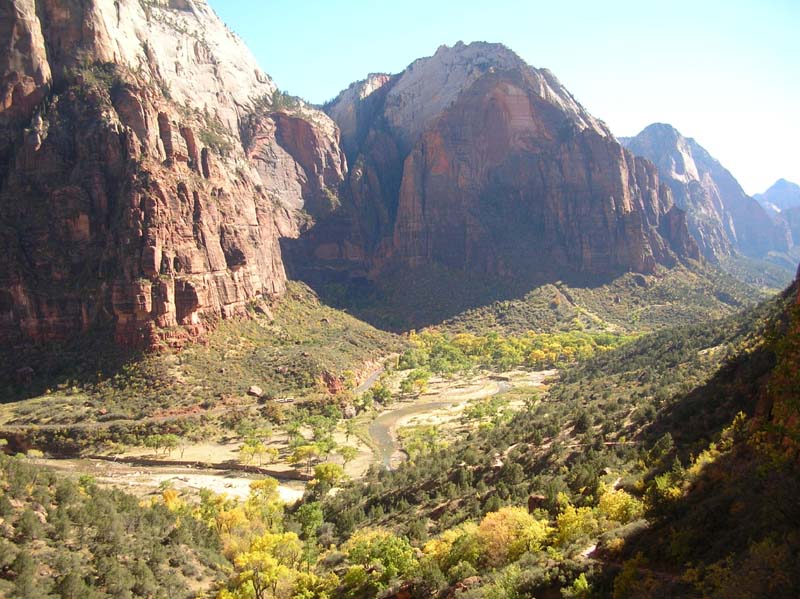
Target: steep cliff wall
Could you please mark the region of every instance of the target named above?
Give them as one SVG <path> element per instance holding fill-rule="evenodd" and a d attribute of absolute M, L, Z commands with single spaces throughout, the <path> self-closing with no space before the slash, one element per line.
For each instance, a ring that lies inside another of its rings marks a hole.
<path fill-rule="evenodd" d="M 345 144 L 352 159 L 347 210 L 307 234 L 311 249 L 307 255 L 327 262 L 331 269 L 352 262 L 350 267 L 375 277 L 395 266 L 415 267 L 432 263 L 469 273 L 538 278 L 574 273 L 599 277 L 623 271 L 652 272 L 656 264 L 673 265 L 678 258 L 698 256 L 696 245 L 686 233 L 682 212 L 674 207 L 669 190 L 659 182 L 655 167 L 623 150 L 602 122 L 589 115 L 549 71 L 531 68 L 508 49 L 496 44 L 477 43 L 440 48 L 434 56 L 416 61 L 407 70 L 393 77 L 371 78 L 348 89 L 326 109 L 342 126 Z M 349 228 L 348 245 L 335 239 Z"/>
<path fill-rule="evenodd" d="M 346 161 L 338 146 L 338 129 L 327 116 L 296 101 L 290 107 L 276 105 L 277 89 L 237 37 L 228 31 L 204 1 L 76 0 L 14 0 L 0 8 L 0 37 L 11 50 L 0 58 L 0 158 L 3 165 L 0 180 L 0 341 L 62 339 L 104 322 L 112 325 L 120 343 L 151 345 L 162 339 L 176 340 L 202 331 L 204 320 L 241 314 L 249 302 L 276 297 L 284 291 L 285 275 L 277 238 L 298 233 L 309 212 L 323 213 L 346 173 Z"/>
<path fill-rule="evenodd" d="M 656 164 L 663 181 L 670 186 L 676 203 L 687 212 L 689 228 L 705 256 L 714 259 L 739 251 L 748 256 L 761 257 L 771 251 L 787 251 L 792 244 L 791 237 L 786 226 L 772 221 L 766 211 L 752 198 L 747 195 L 733 176 L 695 140 L 684 137 L 670 125 L 652 124 L 635 137 L 623 140 L 626 146 L 637 155 L 644 157 Z"/>

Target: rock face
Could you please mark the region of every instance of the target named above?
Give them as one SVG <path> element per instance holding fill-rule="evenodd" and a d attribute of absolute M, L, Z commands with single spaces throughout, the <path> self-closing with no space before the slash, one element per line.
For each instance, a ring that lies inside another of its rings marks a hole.
<path fill-rule="evenodd" d="M 800 186 L 784 179 L 780 179 L 762 194 L 756 194 L 754 197 L 778 225 L 787 227 L 791 233 L 794 246 L 800 245 Z"/>
<path fill-rule="evenodd" d="M 0 61 L 0 342 L 62 340 L 103 322 L 112 326 L 119 342 L 144 346 L 201 332 L 206 318 L 228 317 L 243 312 L 248 303 L 278 296 L 284 291 L 285 276 L 278 238 L 299 232 L 310 215 L 329 212 L 347 169 L 334 123 L 325 114 L 280 95 L 239 39 L 229 32 L 203 0 L 9 0 L 0 7 L 0 36 L 4 49 Z"/>
<path fill-rule="evenodd" d="M 621 140 L 634 153 L 650 160 L 657 165 L 661 179 L 670 186 L 676 204 L 686 211 L 689 228 L 704 255 L 711 260 L 737 252 L 753 257 L 761 257 L 772 251 L 787 251 L 792 242 L 786 227 L 772 221 L 764 209 L 752 198 L 747 195 L 732 175 L 700 145 L 693 139 L 684 137 L 670 125 L 652 124 L 635 137 Z"/>
<path fill-rule="evenodd" d="M 698 257 L 697 247 L 688 235 L 682 211 L 673 205 L 669 189 L 660 183 L 655 167 L 624 150 L 603 124 L 587 113 L 549 71 L 531 68 L 512 52 L 499 44 L 458 44 L 453 48 L 442 46 L 434 56 L 416 61 L 399 76 L 374 76 L 349 88 L 325 109 L 340 125 L 351 168 L 346 207 L 308 233 L 308 259 L 323 263 L 326 269 L 349 268 L 350 272 L 375 277 L 396 266 L 409 267 L 434 264 L 468 273 L 538 278 L 574 273 L 599 277 L 625 271 L 652 272 L 657 264 L 673 265 L 678 258 Z"/>
<path fill-rule="evenodd" d="M 780 179 L 762 194 L 757 194 L 753 196 L 764 208 L 771 207 L 780 211 L 796 208 L 800 208 L 800 186 L 784 179 Z"/>

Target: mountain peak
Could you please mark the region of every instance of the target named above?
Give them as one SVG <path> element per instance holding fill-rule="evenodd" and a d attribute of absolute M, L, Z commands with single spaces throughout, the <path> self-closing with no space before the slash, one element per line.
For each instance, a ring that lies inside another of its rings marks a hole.
<path fill-rule="evenodd" d="M 635 153 L 651 160 L 658 166 L 660 172 L 667 175 L 671 179 L 686 184 L 692 181 L 700 181 L 700 175 L 694 156 L 692 140 L 687 139 L 672 125 L 664 123 L 654 123 L 649 125 L 635 137 L 625 140 L 626 145 Z"/>
<path fill-rule="evenodd" d="M 502 68 L 506 68 L 525 63 L 515 52 L 503 44 L 495 42 L 478 41 L 467 43 L 458 40 L 452 47 L 445 44 L 440 45 L 432 57 L 420 58 L 415 63 L 433 59 L 440 59 L 451 60 L 455 57 L 460 57 L 467 60 L 487 60 Z"/>
<path fill-rule="evenodd" d="M 753 196 L 763 205 L 768 205 L 781 211 L 793 208 L 800 207 L 800 185 L 787 180 L 781 177 L 767 190 L 764 193 Z"/>
<path fill-rule="evenodd" d="M 670 135 L 676 137 L 683 137 L 681 133 L 672 125 L 668 123 L 661 123 L 657 122 L 649 125 L 641 132 L 644 133 L 653 134 Z"/>
<path fill-rule="evenodd" d="M 565 112 L 579 129 L 593 129 L 602 136 L 610 136 L 605 126 L 594 118 L 581 106 L 551 72 L 531 67 L 514 52 L 501 43 L 479 42 L 465 43 L 459 42 L 452 46 L 441 45 L 434 55 L 416 60 L 407 69 L 397 76 L 397 80 L 387 94 L 385 116 L 390 127 L 403 142 L 407 151 L 418 140 L 423 131 L 477 81 L 488 75 L 510 72 L 519 72 L 526 81 L 525 87 L 550 104 Z"/>
<path fill-rule="evenodd" d="M 677 205 L 687 211 L 690 230 L 706 256 L 713 259 L 728 254 L 737 249 L 749 255 L 759 257 L 772 250 L 785 251 L 788 243 L 786 231 L 776 226 L 762 208 L 746 194 L 733 176 L 694 139 L 685 137 L 672 125 L 664 123 L 652 123 L 635 137 L 621 140 L 631 151 L 655 163 L 662 177 L 670 186 Z"/>

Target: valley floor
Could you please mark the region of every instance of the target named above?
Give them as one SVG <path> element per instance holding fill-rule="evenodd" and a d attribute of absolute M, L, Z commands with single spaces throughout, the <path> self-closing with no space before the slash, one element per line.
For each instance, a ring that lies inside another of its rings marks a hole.
<path fill-rule="evenodd" d="M 284 432 L 275 432 L 268 445 L 281 453 L 274 463 L 260 467 L 244 467 L 238 458 L 244 441 L 237 438 L 226 438 L 216 442 L 194 443 L 173 451 L 168 455 L 141 447 L 133 447 L 114 455 L 69 459 L 34 458 L 35 462 L 72 475 L 90 474 L 101 484 L 118 487 L 139 496 L 155 495 L 168 487 L 190 496 L 196 495 L 201 488 L 239 499 L 247 498 L 250 483 L 267 474 L 281 481 L 278 490 L 283 501 L 292 503 L 302 497 L 309 477 L 304 475 L 303 469 L 289 463 L 289 436 Z M 424 393 L 398 401 L 379 411 L 371 410 L 357 415 L 353 422 L 361 434 L 352 435 L 345 432 L 343 422 L 332 436 L 338 444 L 355 446 L 359 453 L 344 466 L 347 476 L 356 479 L 362 477 L 371 465 L 379 464 L 385 467 L 395 467 L 407 457 L 402 440 L 403 433 L 422 427 L 436 427 L 442 440 L 452 439 L 479 425 L 479 420 L 465 416 L 467 408 L 495 397 L 502 398 L 505 410 L 516 411 L 525 406 L 520 393 L 544 389 L 545 382 L 557 376 L 557 370 L 539 371 L 517 370 L 504 373 L 481 372 L 470 376 L 452 378 L 432 377 Z M 399 375 L 395 374 L 388 384 L 393 388 L 399 386 Z M 358 389 L 366 392 L 369 388 L 369 383 Z"/>

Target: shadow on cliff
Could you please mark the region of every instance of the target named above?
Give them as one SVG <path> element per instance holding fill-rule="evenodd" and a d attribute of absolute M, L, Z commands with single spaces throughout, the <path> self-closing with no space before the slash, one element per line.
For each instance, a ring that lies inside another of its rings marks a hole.
<path fill-rule="evenodd" d="M 594 288 L 607 284 L 622 275 L 623 271 L 601 276 L 582 273 L 571 273 L 561 269 L 557 272 L 535 272 L 523 278 L 492 276 L 452 269 L 433 263 L 413 268 L 396 266 L 385 269 L 378 279 L 372 279 L 357 265 L 343 261 L 339 263 L 328 261 L 322 265 L 310 255 L 302 240 L 282 239 L 281 246 L 288 277 L 305 283 L 314 290 L 323 302 L 332 307 L 343 310 L 377 328 L 397 333 L 439 324 L 470 310 L 485 307 L 497 302 L 523 299 L 531 291 L 548 284 L 562 283 L 569 287 Z"/>
<path fill-rule="evenodd" d="M 111 387 L 125 385 L 129 369 L 143 358 L 143 352 L 132 348 L 121 347 L 115 343 L 112 329 L 98 328 L 60 343 L 37 344 L 27 343 L 0 348 L 0 403 L 6 404 L 52 393 L 67 394 L 78 394 L 88 389 L 97 390 L 103 385 Z"/>

